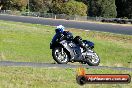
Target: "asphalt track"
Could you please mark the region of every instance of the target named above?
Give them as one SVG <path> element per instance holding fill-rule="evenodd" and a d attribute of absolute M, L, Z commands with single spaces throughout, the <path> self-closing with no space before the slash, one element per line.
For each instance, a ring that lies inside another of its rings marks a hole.
<path fill-rule="evenodd" d="M 109 32 L 121 34 L 132 35 L 132 26 L 128 26 L 112 24 L 107 23 L 103 24 L 91 22 L 80 22 L 65 20 L 59 20 L 55 19 L 57 20 L 51 19 L 47 19 L 36 17 L 30 17 L 22 16 L 6 15 L 0 15 L 0 20 L 4 20 L 11 21 L 20 22 L 29 23 L 38 24 L 49 25 L 54 26 L 61 25 L 59 24 L 66 26 L 64 27 L 73 28 L 88 30 L 93 30 L 98 31 Z"/>
<path fill-rule="evenodd" d="M 85 68 L 100 69 L 109 69 L 118 70 L 122 70 L 131 71 L 132 73 L 132 68 L 119 67 L 115 67 L 101 66 L 94 66 L 82 65 L 78 65 L 64 64 L 56 64 L 46 63 L 42 63 L 28 62 L 19 62 L 5 61 L 0 61 L 0 66 L 3 67 L 1 66 L 6 66 L 15 67 L 13 66 L 22 67 L 34 67 L 45 68 L 49 67 L 47 68 L 76 68 L 81 66 Z"/>

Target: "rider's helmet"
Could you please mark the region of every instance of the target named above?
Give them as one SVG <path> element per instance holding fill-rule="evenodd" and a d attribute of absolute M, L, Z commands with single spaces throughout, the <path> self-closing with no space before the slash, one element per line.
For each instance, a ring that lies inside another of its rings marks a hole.
<path fill-rule="evenodd" d="M 60 25 L 56 27 L 55 32 L 58 33 L 63 33 L 63 32 L 65 28 L 64 26 Z"/>

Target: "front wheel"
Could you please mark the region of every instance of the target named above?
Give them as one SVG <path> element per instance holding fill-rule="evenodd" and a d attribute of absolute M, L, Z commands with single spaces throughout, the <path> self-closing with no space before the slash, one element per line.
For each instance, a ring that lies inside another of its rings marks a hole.
<path fill-rule="evenodd" d="M 69 57 L 65 49 L 61 47 L 57 47 L 53 49 L 52 50 L 52 55 L 54 60 L 59 64 L 67 64 L 69 60 Z"/>
<path fill-rule="evenodd" d="M 87 63 L 88 65 L 93 66 L 98 66 L 100 62 L 100 60 L 99 56 L 94 52 L 89 53 L 92 54 L 87 57 L 89 57 Z"/>

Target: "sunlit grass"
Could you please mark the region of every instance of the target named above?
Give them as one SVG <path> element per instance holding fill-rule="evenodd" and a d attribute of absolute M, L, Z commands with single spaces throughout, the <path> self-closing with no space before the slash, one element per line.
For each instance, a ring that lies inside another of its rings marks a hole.
<path fill-rule="evenodd" d="M 11 61 L 15 61 L 34 62 L 50 62 L 50 63 L 54 62 L 52 58 L 51 51 L 49 47 L 50 42 L 54 34 L 54 31 L 55 27 L 42 25 L 38 24 L 32 24 L 16 22 L 0 21 L 0 60 L 3 61 L 7 60 Z M 99 55 L 101 59 L 101 61 L 100 65 L 107 66 L 132 67 L 132 36 L 108 33 L 98 32 L 92 31 L 88 31 L 73 29 L 66 29 L 72 32 L 74 36 L 78 35 L 85 39 L 92 41 L 95 43 L 95 50 Z"/>
<path fill-rule="evenodd" d="M 103 88 L 131 88 L 132 86 L 131 82 L 130 84 L 87 84 L 83 86 L 80 86 L 80 85 L 76 83 L 76 76 L 77 70 L 75 69 L 71 69 L 53 68 L 41 68 L 23 67 L 0 67 L 0 88 L 102 88 L 103 85 Z M 130 74 L 132 77 L 132 73 L 128 71 L 119 71 L 107 69 L 99 69 L 101 70 L 95 69 L 85 69 L 87 74 Z"/>

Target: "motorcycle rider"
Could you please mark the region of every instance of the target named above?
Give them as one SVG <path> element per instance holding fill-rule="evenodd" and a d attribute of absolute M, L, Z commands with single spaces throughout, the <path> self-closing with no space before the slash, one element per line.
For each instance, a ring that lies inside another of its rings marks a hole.
<path fill-rule="evenodd" d="M 57 28 L 55 29 L 56 35 L 54 37 L 52 41 L 61 41 L 62 40 L 72 41 L 73 40 L 73 36 L 72 33 L 66 30 L 65 30 L 65 27 L 61 25 L 57 26 Z M 57 39 L 57 40 L 54 40 Z M 57 38 L 56 38 L 57 37 Z"/>
<path fill-rule="evenodd" d="M 58 28 L 55 29 L 56 34 L 53 39 L 52 41 L 55 39 L 59 39 L 54 41 L 58 41 L 65 40 L 76 42 L 74 43 L 77 44 L 84 49 L 84 52 L 87 51 L 87 48 L 83 42 L 82 38 L 80 36 L 76 36 L 74 39 L 72 33 L 68 31 L 66 31 L 64 26 L 60 25 L 56 27 Z M 56 38 L 57 37 L 59 38 Z"/>

